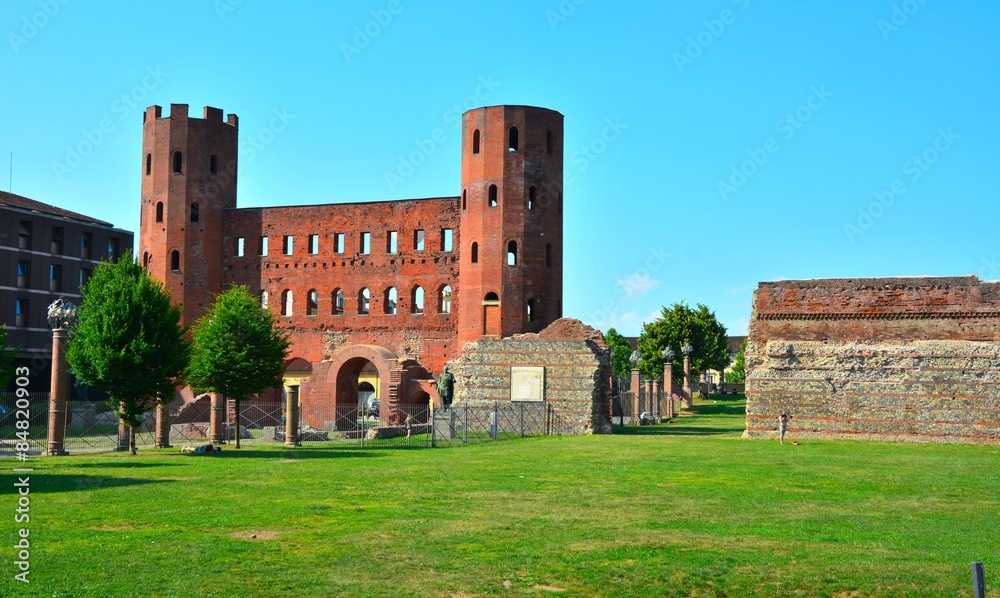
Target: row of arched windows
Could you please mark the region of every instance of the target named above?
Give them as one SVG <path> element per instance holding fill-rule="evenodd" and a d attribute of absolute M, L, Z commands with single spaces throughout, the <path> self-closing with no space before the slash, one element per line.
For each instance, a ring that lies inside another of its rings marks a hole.
<path fill-rule="evenodd" d="M 515 152 L 519 150 L 519 129 L 515 126 L 508 128 L 508 139 L 507 141 L 508 151 Z M 472 154 L 479 154 L 481 146 L 481 133 L 479 129 L 473 131 L 472 144 Z M 554 133 L 550 130 L 546 132 L 546 153 L 550 155 L 554 154 Z"/>
<path fill-rule="evenodd" d="M 538 196 L 536 185 L 529 186 L 526 205 L 528 210 L 533 211 L 539 208 Z M 498 188 L 496 184 L 492 184 L 487 187 L 488 207 L 498 207 Z M 462 210 L 467 210 L 467 190 L 463 190 L 462 199 Z M 561 194 L 559 194 L 559 208 L 561 213 Z"/>
<path fill-rule="evenodd" d="M 518 262 L 518 250 L 516 241 L 510 240 L 507 246 L 507 254 L 506 261 L 508 266 L 516 266 Z M 470 250 L 471 263 L 475 264 L 479 263 L 479 247 L 478 242 L 472 242 Z M 547 243 L 545 249 L 545 263 L 546 267 L 552 267 L 553 263 L 553 258 L 552 243 Z"/>
<path fill-rule="evenodd" d="M 450 314 L 452 310 L 453 295 L 450 285 L 444 285 L 438 289 L 436 310 L 441 314 Z M 330 315 L 342 316 L 347 308 L 346 293 L 341 287 L 330 292 Z M 398 291 L 394 286 L 383 290 L 383 314 L 388 315 L 396 315 L 398 310 Z M 423 315 L 425 308 L 425 292 L 422 286 L 414 286 L 410 292 L 410 313 Z M 366 287 L 359 290 L 357 294 L 356 311 L 357 315 L 367 315 L 371 313 L 372 291 Z M 321 301 L 319 291 L 311 288 L 306 294 L 305 316 L 319 316 Z M 281 316 L 288 317 L 294 315 L 294 292 L 286 288 L 281 294 L 279 307 Z M 269 303 L 269 295 L 266 290 L 261 293 L 261 304 L 266 307 Z"/>
<path fill-rule="evenodd" d="M 175 174 L 183 174 L 183 153 L 179 151 L 175 151 L 172 156 L 172 172 Z M 218 174 L 218 162 L 217 155 L 210 155 L 209 166 L 210 175 L 214 176 Z M 152 154 L 147 152 L 145 170 L 148 177 L 152 172 Z"/>
<path fill-rule="evenodd" d="M 191 223 L 196 223 L 200 222 L 200 207 L 197 202 L 193 202 L 190 206 L 189 214 Z M 164 218 L 164 206 L 163 202 L 157 202 L 155 210 L 155 223 L 162 223 Z"/>

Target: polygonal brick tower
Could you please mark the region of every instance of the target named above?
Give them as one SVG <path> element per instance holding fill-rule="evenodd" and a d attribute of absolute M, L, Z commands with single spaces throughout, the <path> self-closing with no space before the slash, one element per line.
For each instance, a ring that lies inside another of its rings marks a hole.
<path fill-rule="evenodd" d="M 525 332 L 538 332 L 560 317 L 562 309 L 562 208 L 563 170 L 563 115 L 553 110 L 524 106 L 496 106 L 470 110 L 463 115 L 462 167 L 461 262 L 458 291 L 460 302 L 458 334 L 460 345 L 487 336 L 504 337 Z"/>
<path fill-rule="evenodd" d="M 160 106 L 152 106 L 145 112 L 143 125 L 142 202 L 140 225 L 140 254 L 143 265 L 172 292 L 173 302 L 183 304 L 182 325 L 192 326 L 211 304 L 212 296 L 220 292 L 223 278 L 223 210 L 236 207 L 236 173 L 238 142 L 238 117 L 230 114 L 224 122 L 222 110 L 205 106 L 202 119 L 188 118 L 188 104 L 171 104 L 169 117 L 162 119 Z"/>

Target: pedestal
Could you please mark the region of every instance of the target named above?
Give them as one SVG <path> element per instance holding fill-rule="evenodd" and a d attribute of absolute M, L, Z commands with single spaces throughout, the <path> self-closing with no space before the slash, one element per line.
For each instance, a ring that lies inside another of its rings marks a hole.
<path fill-rule="evenodd" d="M 157 406 L 155 445 L 156 448 L 170 448 L 169 439 L 170 441 L 170 406 L 159 402 Z"/>
<path fill-rule="evenodd" d="M 210 419 L 209 442 L 213 444 L 220 444 L 224 443 L 223 432 L 223 423 L 225 420 L 225 401 L 223 396 L 213 392 L 210 396 Z"/>
<path fill-rule="evenodd" d="M 298 404 L 299 386 L 295 385 L 286 387 L 286 400 L 285 413 L 286 421 L 284 446 L 293 447 L 300 445 L 299 434 L 299 411 Z"/>
<path fill-rule="evenodd" d="M 47 455 L 64 455 L 68 454 L 64 449 L 66 418 L 66 389 L 67 368 L 65 355 L 68 331 L 62 328 L 53 330 L 53 340 L 49 413 L 47 448 Z"/>

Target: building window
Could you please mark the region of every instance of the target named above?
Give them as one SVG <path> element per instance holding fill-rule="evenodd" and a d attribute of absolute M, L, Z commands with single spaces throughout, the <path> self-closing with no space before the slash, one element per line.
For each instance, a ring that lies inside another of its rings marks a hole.
<path fill-rule="evenodd" d="M 386 250 L 388 254 L 396 254 L 398 250 L 397 231 L 389 231 L 387 235 L 387 248 Z"/>
<path fill-rule="evenodd" d="M 451 252 L 453 249 L 453 229 L 442 229 L 442 251 L 447 252 Z"/>
<path fill-rule="evenodd" d="M 171 271 L 180 271 L 180 254 L 178 250 L 171 251 Z"/>
<path fill-rule="evenodd" d="M 173 155 L 173 172 L 176 174 L 182 174 L 183 157 L 181 152 L 175 151 Z"/>
<path fill-rule="evenodd" d="M 287 289 L 282 292 L 281 311 L 281 315 L 285 317 L 289 317 L 293 315 L 293 303 L 294 303 L 292 291 Z"/>
<path fill-rule="evenodd" d="M 62 265 L 52 264 L 51 263 L 49 271 L 49 291 L 54 292 L 62 292 L 63 288 L 62 281 Z"/>
<path fill-rule="evenodd" d="M 284 255 L 292 255 L 293 253 L 294 235 L 286 235 L 283 239 L 283 251 Z"/>
<path fill-rule="evenodd" d="M 334 241 L 335 253 L 342 254 L 345 252 L 345 235 L 342 233 L 336 233 L 334 236 Z"/>
<path fill-rule="evenodd" d="M 91 259 L 92 255 L 92 233 L 86 232 L 81 234 L 80 249 L 80 257 L 84 259 Z"/>
<path fill-rule="evenodd" d="M 478 242 L 473 242 L 471 246 L 471 263 L 475 264 L 479 262 L 478 247 Z"/>
<path fill-rule="evenodd" d="M 425 234 L 425 230 L 416 230 L 414 236 L 414 249 L 417 251 L 424 251 Z"/>
<path fill-rule="evenodd" d="M 338 316 L 343 315 L 345 306 L 345 292 L 341 289 L 336 289 L 331 293 L 332 311 L 332 315 Z"/>
<path fill-rule="evenodd" d="M 150 255 L 148 252 L 144 252 L 143 257 L 143 267 L 148 269 L 150 261 Z"/>
<path fill-rule="evenodd" d="M 307 316 L 318 316 L 318 292 L 314 289 L 310 289 L 307 294 Z"/>
<path fill-rule="evenodd" d="M 489 207 L 497 207 L 498 203 L 498 189 L 496 185 L 490 185 L 488 191 L 489 203 Z"/>
<path fill-rule="evenodd" d="M 261 295 L 261 305 L 263 308 L 267 308 L 269 303 L 269 294 L 267 290 L 262 290 Z"/>
<path fill-rule="evenodd" d="M 259 240 L 259 256 L 268 256 L 268 236 L 261 236 Z"/>
<path fill-rule="evenodd" d="M 62 255 L 64 246 L 63 244 L 64 236 L 64 229 L 61 227 L 52 227 L 52 237 L 50 247 L 50 253 L 57 255 Z"/>
<path fill-rule="evenodd" d="M 163 202 L 158 202 L 156 206 L 155 219 L 155 223 L 163 223 L 163 215 L 164 209 Z"/>
<path fill-rule="evenodd" d="M 534 210 L 536 207 L 536 195 L 537 191 L 535 186 L 530 186 L 529 189 L 527 208 L 529 210 Z"/>
<path fill-rule="evenodd" d="M 148 153 L 146 157 L 146 176 L 149 176 L 151 173 L 151 164 L 152 158 L 151 153 Z"/>
<path fill-rule="evenodd" d="M 28 318 L 29 304 L 28 299 L 16 299 L 15 304 L 15 326 L 22 327 L 28 327 Z"/>
<path fill-rule="evenodd" d="M 450 286 L 446 285 L 441 289 L 440 296 L 440 307 L 439 312 L 443 314 L 450 314 L 452 306 L 452 290 Z"/>
<path fill-rule="evenodd" d="M 91 270 L 86 268 L 81 268 L 79 275 L 79 283 L 81 287 L 89 280 L 91 274 Z"/>
<path fill-rule="evenodd" d="M 511 127 L 509 131 L 509 151 L 514 152 L 519 149 L 519 133 L 517 127 Z"/>
<path fill-rule="evenodd" d="M 499 304 L 499 297 L 495 292 L 491 292 L 486 294 L 484 298 L 484 303 Z"/>
<path fill-rule="evenodd" d="M 397 309 L 398 294 L 395 287 L 391 287 L 385 291 L 384 302 L 384 313 L 387 315 L 396 315 Z"/>
<path fill-rule="evenodd" d="M 217 169 L 218 161 L 216 155 L 211 155 L 210 160 L 210 175 L 215 176 L 218 172 L 218 167 Z"/>
<path fill-rule="evenodd" d="M 190 213 L 190 221 L 193 223 L 198 223 L 200 220 L 200 211 L 199 204 L 195 202 L 191 204 Z"/>
<path fill-rule="evenodd" d="M 32 243 L 32 223 L 29 221 L 25 221 L 21 220 L 19 227 L 19 249 L 30 250 Z"/>
<path fill-rule="evenodd" d="M 30 288 L 30 274 L 31 268 L 30 261 L 26 260 L 20 260 L 17 264 L 17 288 Z"/>
<path fill-rule="evenodd" d="M 547 131 L 546 138 L 546 148 L 547 154 L 552 155 L 554 152 L 553 135 L 553 131 Z"/>
<path fill-rule="evenodd" d="M 120 255 L 120 240 L 117 238 L 109 238 L 108 243 L 108 253 L 109 259 L 117 259 Z"/>
<path fill-rule="evenodd" d="M 532 297 L 532 299 L 528 299 L 526 307 L 526 318 L 528 322 L 533 322 L 535 317 L 534 310 L 535 305 L 535 301 Z"/>
<path fill-rule="evenodd" d="M 245 254 L 245 237 L 238 237 L 236 241 L 236 257 L 243 257 Z"/>
<path fill-rule="evenodd" d="M 547 267 L 552 267 L 552 247 L 551 243 L 546 243 L 546 250 L 545 259 Z"/>
<path fill-rule="evenodd" d="M 424 291 L 422 287 L 418 286 L 413 289 L 411 300 L 412 313 L 417 314 L 422 314 L 424 311 Z"/>
<path fill-rule="evenodd" d="M 472 154 L 480 154 L 480 132 L 477 128 L 473 133 L 472 148 Z"/>
<path fill-rule="evenodd" d="M 462 198 L 462 211 L 466 210 L 467 200 L 467 190 L 463 189 Z"/>
<path fill-rule="evenodd" d="M 517 245 L 516 241 L 509 241 L 507 249 L 507 266 L 517 266 Z"/>
<path fill-rule="evenodd" d="M 309 254 L 313 255 L 317 255 L 319 252 L 319 234 L 313 234 L 309 236 Z"/>
<path fill-rule="evenodd" d="M 359 315 L 365 315 L 369 314 L 370 306 L 370 292 L 368 288 L 363 288 L 359 291 L 358 300 L 358 311 Z"/>
<path fill-rule="evenodd" d="M 360 239 L 360 253 L 364 255 L 370 254 L 370 244 L 371 236 L 370 232 L 362 232 Z"/>

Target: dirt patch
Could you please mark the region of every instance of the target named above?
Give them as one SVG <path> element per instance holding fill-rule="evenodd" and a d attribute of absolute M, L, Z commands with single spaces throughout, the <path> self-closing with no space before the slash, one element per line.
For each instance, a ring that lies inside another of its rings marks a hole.
<path fill-rule="evenodd" d="M 232 537 L 249 540 L 261 541 L 274 539 L 284 534 L 282 531 L 270 530 L 260 530 L 254 531 L 251 530 L 247 531 L 241 531 L 228 534 Z"/>

